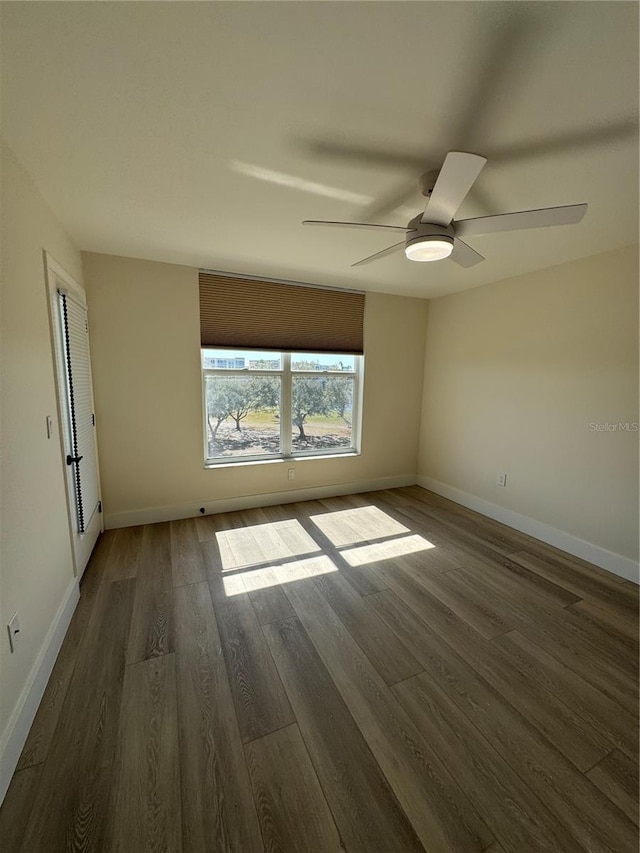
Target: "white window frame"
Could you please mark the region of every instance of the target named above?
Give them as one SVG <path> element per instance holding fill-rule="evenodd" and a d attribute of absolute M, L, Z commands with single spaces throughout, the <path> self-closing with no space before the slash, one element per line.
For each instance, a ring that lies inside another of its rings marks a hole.
<path fill-rule="evenodd" d="M 307 371 L 291 370 L 291 352 L 272 352 L 281 358 L 281 370 L 207 368 L 201 367 L 204 454 L 205 468 L 213 468 L 227 465 L 299 460 L 340 456 L 353 456 L 360 455 L 362 422 L 364 355 L 337 353 L 324 353 L 338 358 L 345 357 L 354 358 L 354 371 L 311 370 Z M 245 377 L 249 376 L 276 377 L 281 379 L 280 418 L 280 452 L 273 454 L 251 454 L 232 456 L 209 457 L 208 452 L 208 427 L 206 393 L 206 380 L 208 376 Z M 291 395 L 293 378 L 306 378 L 319 376 L 352 378 L 354 383 L 351 431 L 351 446 L 342 448 L 312 449 L 296 452 L 293 447 L 292 439 L 293 427 L 291 412 Z M 237 352 L 242 350 L 211 347 L 202 348 L 219 352 Z"/>

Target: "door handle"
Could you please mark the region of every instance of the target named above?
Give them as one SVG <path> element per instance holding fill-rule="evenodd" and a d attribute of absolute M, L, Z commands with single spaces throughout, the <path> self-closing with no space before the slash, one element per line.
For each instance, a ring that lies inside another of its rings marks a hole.
<path fill-rule="evenodd" d="M 66 455 L 66 464 L 69 466 L 74 463 L 79 463 L 79 461 L 84 457 L 82 456 L 77 456 L 75 457 L 70 455 Z"/>

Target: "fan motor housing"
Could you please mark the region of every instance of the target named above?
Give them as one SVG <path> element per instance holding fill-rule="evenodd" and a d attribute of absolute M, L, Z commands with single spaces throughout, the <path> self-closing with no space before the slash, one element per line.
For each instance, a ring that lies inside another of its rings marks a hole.
<path fill-rule="evenodd" d="M 423 242 L 426 237 L 437 237 L 453 244 L 453 240 L 455 235 L 454 229 L 451 225 L 443 226 L 430 223 L 421 223 L 421 214 L 408 223 L 408 227 L 416 230 L 412 230 L 407 233 L 405 246 L 407 247 L 415 243 Z"/>

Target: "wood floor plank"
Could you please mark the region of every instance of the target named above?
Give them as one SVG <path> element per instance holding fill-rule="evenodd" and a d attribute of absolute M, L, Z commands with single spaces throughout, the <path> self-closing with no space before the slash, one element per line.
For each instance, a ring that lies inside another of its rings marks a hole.
<path fill-rule="evenodd" d="M 631 851 L 636 839 L 636 832 L 628 820 L 621 820 L 617 809 L 559 752 L 520 714 L 481 678 L 472 676 L 464 660 L 441 640 L 425 623 L 382 592 L 378 597 L 386 616 L 400 637 L 409 645 L 412 637 L 420 645 L 421 659 L 427 675 L 414 677 L 416 681 L 434 682 L 450 698 L 547 806 L 554 815 L 587 850 Z"/>
<path fill-rule="evenodd" d="M 578 594 L 559 585 L 552 580 L 530 569 L 510 557 L 496 552 L 475 539 L 458 542 L 470 557 L 465 562 L 464 568 L 475 569 L 479 574 L 491 577 L 497 582 L 507 582 L 518 585 L 524 594 L 532 597 L 543 605 L 562 608 L 575 603 L 581 598 Z"/>
<path fill-rule="evenodd" d="M 512 544 L 482 534 L 482 527 L 477 532 L 469 531 L 467 526 L 457 523 L 449 515 L 426 505 L 412 500 L 409 505 L 402 507 L 401 512 L 414 522 L 424 526 L 435 543 L 447 549 L 454 549 L 456 560 L 461 567 L 495 575 L 499 578 L 516 579 L 524 592 L 529 592 L 543 598 L 547 604 L 564 607 L 579 600 L 580 596 L 518 562 L 508 554 Z"/>
<path fill-rule="evenodd" d="M 631 662 L 622 669 L 619 665 L 623 655 L 617 660 L 609 655 L 605 655 L 595 643 L 583 641 L 572 635 L 560 625 L 538 624 L 532 621 L 519 626 L 519 632 L 526 635 L 538 645 L 544 648 L 572 668 L 578 674 L 609 696 L 631 714 L 636 713 L 638 704 L 638 678 L 629 672 Z"/>
<path fill-rule="evenodd" d="M 612 633 L 616 637 L 622 636 L 627 642 L 627 646 L 638 655 L 639 620 L 637 613 L 629 618 L 619 612 L 590 600 L 581 600 L 571 606 L 571 609 L 575 610 L 602 630 Z"/>
<path fill-rule="evenodd" d="M 307 536 L 307 541 L 296 535 L 296 531 L 290 528 L 296 521 L 270 521 L 264 510 L 255 510 L 252 514 L 242 513 L 242 518 L 246 521 L 253 521 L 251 532 L 265 568 L 261 570 L 256 578 L 256 584 L 252 583 L 252 573 L 245 573 L 244 582 L 259 623 L 264 624 L 294 615 L 293 610 L 281 587 L 275 572 L 269 568 L 288 560 L 294 560 L 305 554 L 318 553 L 321 549 Z"/>
<path fill-rule="evenodd" d="M 313 851 L 317 853 L 335 853 L 339 850 L 344 850 L 335 824 L 297 726 L 295 724 L 253 741 L 244 747 L 266 851 Z"/>
<path fill-rule="evenodd" d="M 423 621 L 451 648 L 455 650 L 467 666 L 467 677 L 472 678 L 471 669 L 477 673 L 519 711 L 561 752 L 580 770 L 585 771 L 610 751 L 611 743 L 596 727 L 581 717 L 570 704 L 565 703 L 538 680 L 532 678 L 529 670 L 520 668 L 517 658 L 513 658 L 499 645 L 492 641 L 483 640 L 459 617 L 438 599 L 418 586 L 399 586 L 399 597 L 390 591 L 368 598 L 369 605 L 380 614 L 398 634 L 402 630 L 393 614 L 404 613 L 409 646 L 418 660 L 430 645 L 431 633 L 424 631 Z M 408 607 L 411 612 L 407 614 L 403 607 Z"/>
<path fill-rule="evenodd" d="M 533 539 L 523 546 L 520 550 L 533 556 L 542 556 L 553 562 L 558 562 L 567 567 L 585 574 L 590 578 L 608 586 L 620 585 L 624 587 L 627 582 L 625 578 L 569 553 L 556 548 L 550 544 Z"/>
<path fill-rule="evenodd" d="M 206 580 L 206 573 L 201 553 L 194 519 L 183 519 L 170 522 L 170 554 L 173 583 L 174 587 L 199 582 Z"/>
<path fill-rule="evenodd" d="M 267 625 L 263 629 L 294 710 L 299 727 L 347 851 L 397 850 L 416 853 L 424 850 L 413 829 L 316 650 L 298 619 L 296 617 Z"/>
<path fill-rule="evenodd" d="M 200 544 L 214 539 L 217 531 L 219 529 L 218 524 L 220 513 L 217 513 L 209 515 L 200 515 L 194 518 L 194 525 Z"/>
<path fill-rule="evenodd" d="M 422 672 L 423 667 L 370 607 L 366 598 L 362 598 L 339 573 L 335 573 L 314 577 L 314 582 L 352 635 L 375 668 L 388 685 Z"/>
<path fill-rule="evenodd" d="M 638 762 L 631 759 L 619 751 L 614 750 L 598 764 L 592 768 L 587 774 L 591 781 L 619 807 L 637 826 L 639 822 L 639 785 Z"/>
<path fill-rule="evenodd" d="M 342 549 L 339 553 L 350 568 L 360 568 L 366 566 L 376 565 L 380 562 L 393 562 L 421 572 L 436 575 L 458 567 L 457 563 L 441 550 L 437 554 L 433 544 L 418 533 L 409 533 L 391 539 L 358 545 L 352 548 Z"/>
<path fill-rule="evenodd" d="M 513 578 L 495 577 L 486 574 L 475 578 L 489 587 L 487 593 L 497 600 L 501 599 L 516 616 L 520 624 L 525 623 L 533 623 L 548 630 L 556 636 L 578 651 L 587 649 L 592 657 L 600 658 L 614 668 L 620 670 L 633 679 L 637 674 L 637 645 L 613 633 L 575 606 L 566 607 L 561 610 L 552 606 L 535 592 L 525 590 Z"/>
<path fill-rule="evenodd" d="M 134 663 L 148 658 L 165 654 L 174 650 L 173 633 L 173 612 L 171 563 L 170 550 L 170 531 L 168 522 L 144 526 L 137 578 L 136 593 L 127 650 L 127 663 Z"/>
<path fill-rule="evenodd" d="M 47 757 L 42 765 L 41 777 L 20 853 L 47 853 L 70 850 L 97 851 L 104 849 L 109 817 L 108 806 L 113 785 L 113 766 L 117 749 L 122 686 L 124 674 L 126 641 L 131 616 L 136 579 L 102 584 L 97 595 L 60 718 Z"/>
<path fill-rule="evenodd" d="M 409 528 L 392 518 L 373 503 L 366 506 L 344 508 L 341 499 L 320 500 L 322 511 L 310 514 L 310 520 L 331 542 L 336 548 L 374 542 L 409 533 Z"/>
<path fill-rule="evenodd" d="M 266 588 L 249 592 L 249 596 L 259 623 L 261 625 L 287 618 L 295 613 L 281 586 L 276 582 L 273 586 Z"/>
<path fill-rule="evenodd" d="M 362 495 L 336 495 L 318 499 L 315 503 L 319 506 L 323 507 L 325 512 L 338 511 L 369 506 L 370 502 L 364 499 Z"/>
<path fill-rule="evenodd" d="M 432 577 L 424 573 L 412 573 L 412 577 L 455 612 L 478 632 L 484 638 L 491 639 L 513 629 L 517 625 L 508 612 L 499 612 L 495 607 L 492 599 L 478 593 L 468 581 L 468 577 L 461 574 L 462 570 L 453 570 L 437 577 Z"/>
<path fill-rule="evenodd" d="M 180 853 L 182 849 L 182 834 L 178 738 L 177 703 L 174 654 L 168 654 L 129 665 L 125 672 L 120 721 L 119 751 L 114 774 L 115 787 L 109 848 L 115 853 L 128 853 L 132 850 L 148 853 Z"/>
<path fill-rule="evenodd" d="M 308 506 L 305 502 L 279 506 L 275 505 L 266 507 L 260 510 L 253 529 L 257 539 L 261 542 L 263 548 L 273 560 L 283 557 L 311 555 L 319 551 L 320 547 L 316 541 L 302 526 L 299 521 L 300 508 Z M 317 502 L 309 502 L 309 506 L 316 506 Z"/>
<path fill-rule="evenodd" d="M 511 555 L 513 560 L 560 585 L 582 598 L 590 598 L 595 601 L 620 610 L 627 615 L 638 614 L 638 598 L 637 589 L 627 588 L 615 582 L 604 582 L 600 575 L 594 576 L 584 570 L 575 569 L 566 565 L 560 560 L 556 560 L 540 555 L 532 555 L 521 551 Z"/>
<path fill-rule="evenodd" d="M 141 554 L 144 526 L 133 526 L 109 531 L 103 535 L 113 535 L 113 543 L 104 575 L 104 582 L 110 582 L 137 577 L 139 562 Z"/>
<path fill-rule="evenodd" d="M 577 644 L 594 646 L 603 659 L 634 678 L 637 674 L 638 643 L 627 639 L 622 633 L 612 631 L 604 624 L 588 612 L 576 607 L 569 607 L 563 611 L 560 623 L 566 634 L 572 638 Z"/>
<path fill-rule="evenodd" d="M 226 664 L 241 734 L 245 742 L 269 733 L 294 722 L 294 717 L 250 600 L 246 594 L 230 597 L 226 596 L 220 586 L 219 555 L 216 542 L 211 541 L 202 545 L 212 586 L 212 596 Z"/>
<path fill-rule="evenodd" d="M 110 569 L 109 565 L 114 545 L 117 530 L 107 530 L 100 534 L 94 548 L 80 582 L 81 589 L 88 584 L 92 589 L 97 588 L 97 585 L 103 582 Z"/>
<path fill-rule="evenodd" d="M 184 850 L 190 853 L 208 853 L 212 850 L 260 853 L 263 848 L 236 716 L 208 585 L 201 583 L 179 587 L 175 593 L 176 621 L 176 670 L 178 693 L 183 836 Z"/>
<path fill-rule="evenodd" d="M 269 564 L 276 561 L 300 558 L 316 554 L 321 551 L 321 547 L 305 530 L 295 517 L 288 517 L 291 513 L 284 512 L 284 518 L 270 518 L 268 510 L 252 510 L 251 514 L 244 512 L 240 514 L 244 522 L 250 524 L 250 532 L 262 555 L 262 559 Z"/>
<path fill-rule="evenodd" d="M 63 707 L 76 663 L 79 651 L 93 607 L 98 590 L 107 569 L 113 541 L 112 535 L 108 532 L 100 536 L 85 572 L 80 587 L 80 599 L 74 613 L 32 725 L 16 769 L 20 771 L 45 759 Z"/>
<path fill-rule="evenodd" d="M 455 573 L 464 578 L 464 584 L 475 588 L 477 595 L 491 601 L 495 610 L 505 618 L 511 616 L 519 630 L 556 654 L 562 655 L 582 675 L 633 713 L 638 704 L 637 675 L 637 662 L 631 653 L 613 637 L 588 625 L 576 612 L 569 609 L 552 608 L 529 592 L 525 592 L 517 585 L 503 580 L 499 582 L 487 575 L 480 576 L 476 573 L 465 569 L 458 569 Z"/>
<path fill-rule="evenodd" d="M 453 702 L 423 674 L 394 686 L 393 690 L 416 724 L 438 751 L 465 790 L 468 796 L 485 817 L 492 831 L 510 853 L 544 851 L 548 853 L 582 851 L 581 847 L 527 786 L 516 772 L 497 752 Z"/>
<path fill-rule="evenodd" d="M 322 551 L 321 545 L 309 533 L 300 523 L 299 519 L 295 517 L 288 518 L 275 522 L 275 531 L 278 537 L 287 548 L 289 556 L 293 556 L 300 557 L 312 555 Z M 285 516 L 290 514 L 286 511 Z"/>
<path fill-rule="evenodd" d="M 201 543 L 200 548 L 205 567 L 206 578 L 214 604 L 218 602 L 225 603 L 232 593 L 249 601 L 245 585 L 240 573 L 234 572 L 223 572 L 222 556 L 218 541 L 215 536 Z M 216 523 L 222 520 L 220 516 L 216 516 Z"/>
<path fill-rule="evenodd" d="M 25 769 L 15 772 L 10 785 L 0 806 L 0 844 L 3 850 L 12 851 L 20 850 L 23 838 L 30 819 L 40 777 L 42 765 L 31 765 Z"/>
<path fill-rule="evenodd" d="M 264 560 L 262 551 L 251 530 L 241 527 L 221 530 L 217 533 L 216 538 L 220 551 L 222 563 L 222 571 L 226 572 L 241 569 L 248 570 L 264 565 Z"/>
<path fill-rule="evenodd" d="M 242 600 L 216 604 L 216 614 L 222 640 L 223 651 L 228 671 L 242 738 L 246 742 L 288 725 L 294 721 L 293 713 L 282 686 L 250 601 Z"/>
<path fill-rule="evenodd" d="M 430 851 L 483 850 L 493 839 L 486 826 L 437 755 L 425 741 L 339 619 L 313 582 L 302 581 L 287 586 L 286 591 L 302 624 L 316 648 L 422 842 Z"/>
<path fill-rule="evenodd" d="M 492 641 L 494 645 L 502 647 L 527 677 L 545 686 L 609 739 L 613 746 L 617 746 L 630 757 L 635 758 L 638 753 L 638 724 L 637 711 L 633 713 L 620 706 L 604 692 L 599 690 L 575 672 L 573 668 L 518 631 L 514 631 Z"/>

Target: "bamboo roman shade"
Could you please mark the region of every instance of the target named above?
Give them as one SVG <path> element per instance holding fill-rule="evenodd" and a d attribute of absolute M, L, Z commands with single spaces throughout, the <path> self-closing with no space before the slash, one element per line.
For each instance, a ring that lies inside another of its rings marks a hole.
<path fill-rule="evenodd" d="M 363 353 L 363 330 L 364 294 L 263 280 L 242 278 L 224 274 L 201 271 L 199 277 L 201 346 L 309 352 Z"/>

